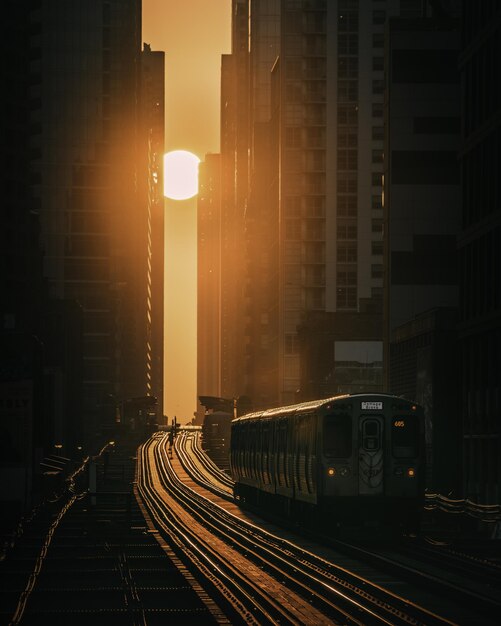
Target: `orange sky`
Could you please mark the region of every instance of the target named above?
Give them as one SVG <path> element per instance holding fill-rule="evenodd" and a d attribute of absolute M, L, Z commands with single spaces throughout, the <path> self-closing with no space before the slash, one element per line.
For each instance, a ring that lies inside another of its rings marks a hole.
<path fill-rule="evenodd" d="M 221 54 L 229 53 L 231 48 L 231 0 L 143 0 L 143 42 L 150 44 L 152 49 L 165 51 L 166 78 L 166 151 L 181 149 L 192 151 L 203 161 L 207 152 L 219 152 L 220 80 Z M 190 421 L 196 408 L 196 199 L 181 201 L 166 200 L 165 369 L 164 413 L 171 419 L 175 414 L 180 423 Z"/>

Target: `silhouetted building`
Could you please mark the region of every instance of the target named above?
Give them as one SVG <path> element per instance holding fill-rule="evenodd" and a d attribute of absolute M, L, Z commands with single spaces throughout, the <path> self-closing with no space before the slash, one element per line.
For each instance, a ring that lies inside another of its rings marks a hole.
<path fill-rule="evenodd" d="M 460 139 L 460 90 L 458 64 L 460 37 L 459 19 L 453 14 L 431 12 L 429 17 L 403 19 L 391 18 L 388 24 L 385 121 L 386 132 L 384 186 L 384 339 L 385 389 L 423 404 L 425 409 L 428 456 L 429 486 L 446 493 L 458 489 L 460 470 L 458 449 L 461 427 L 458 419 L 456 349 L 455 341 L 458 299 L 457 240 L 461 211 L 460 176 L 458 158 Z"/>
<path fill-rule="evenodd" d="M 425 415 L 426 466 L 427 470 L 426 484 L 430 490 L 446 495 L 452 492 L 458 494 L 461 489 L 462 464 L 461 445 L 462 426 L 459 417 L 458 379 L 459 374 L 457 332 L 456 328 L 458 313 L 457 308 L 442 307 L 424 312 L 396 329 L 392 335 L 391 350 L 389 367 L 391 371 L 392 392 L 407 399 L 411 398 L 423 406 Z"/>
<path fill-rule="evenodd" d="M 81 382 L 82 350 L 81 309 L 75 300 L 50 297 L 48 286 L 43 274 L 43 252 L 40 239 L 41 205 L 34 192 L 36 182 L 31 163 L 41 155 L 40 147 L 33 144 L 33 134 L 39 133 L 40 125 L 33 120 L 33 110 L 41 106 L 37 82 L 32 70 L 39 62 L 38 28 L 33 26 L 31 9 L 37 9 L 37 3 L 7 2 L 2 6 L 1 41 L 2 52 L 1 83 L 9 86 L 9 96 L 2 99 L 2 113 L 0 120 L 3 159 L 0 174 L 2 193 L 0 241 L 0 344 L 0 428 L 2 432 L 1 478 L 2 490 L 1 497 L 29 507 L 39 484 L 40 458 L 54 451 L 55 442 L 66 442 L 65 454 L 73 454 L 82 434 L 82 395 Z"/>
<path fill-rule="evenodd" d="M 501 4 L 497 2 L 477 2 L 465 0 L 463 22 L 463 47 L 460 58 L 460 67 L 462 78 L 462 119 L 463 141 L 460 157 L 463 201 L 462 225 L 459 240 L 460 304 L 459 341 L 461 360 L 460 413 L 463 423 L 464 495 L 479 503 L 501 503 L 501 387 L 500 383 L 501 361 L 501 181 L 500 171 L 501 151 L 501 90 L 499 78 L 501 71 Z"/>
<path fill-rule="evenodd" d="M 221 258 L 221 171 L 219 154 L 207 154 L 199 169 L 199 190 L 197 206 L 197 231 L 198 235 L 197 274 L 198 285 L 197 298 L 197 396 L 221 396 L 221 265 L 232 261 Z M 205 412 L 199 407 L 197 411 L 198 418 L 197 423 L 201 423 Z"/>
<path fill-rule="evenodd" d="M 346 314 L 346 320 L 340 322 L 345 331 L 346 360 L 357 362 L 361 342 L 379 342 L 378 353 L 382 351 L 382 296 L 383 278 L 382 214 L 384 28 L 388 11 L 396 9 L 389 3 L 379 3 L 368 11 L 365 4 L 351 1 L 327 2 L 320 0 L 303 3 L 280 0 L 265 3 L 233 2 L 233 65 L 227 71 L 235 77 L 221 111 L 231 111 L 233 136 L 247 141 L 247 158 L 222 162 L 223 171 L 230 167 L 233 178 L 248 186 L 244 204 L 235 199 L 236 232 L 247 259 L 238 282 L 245 290 L 236 294 L 242 304 L 239 325 L 244 327 L 245 372 L 240 374 L 239 387 L 245 389 L 258 408 L 289 403 L 302 396 L 301 379 L 310 379 L 312 372 L 302 372 L 297 328 L 306 323 L 309 331 L 302 339 L 316 341 L 314 327 L 306 321 L 326 314 L 326 323 Z M 373 316 L 381 331 L 374 338 L 372 322 L 365 338 L 360 336 L 360 326 L 346 323 L 358 314 Z M 240 154 L 238 147 L 231 154 Z"/>
<path fill-rule="evenodd" d="M 244 315 L 246 282 L 245 277 L 245 250 L 244 229 L 245 203 L 248 190 L 248 75 L 248 0 L 232 0 L 232 54 L 222 56 L 221 95 L 221 136 L 220 140 L 221 162 L 221 258 L 225 261 L 221 266 L 221 311 L 220 376 L 221 394 L 227 397 L 237 397 L 245 386 L 245 348 Z"/>
<path fill-rule="evenodd" d="M 32 65 L 32 80 L 40 95 L 32 104 L 31 113 L 34 124 L 31 142 L 38 155 L 33 161 L 33 191 L 40 207 L 42 238 L 45 255 L 44 271 L 54 297 L 77 300 L 83 309 L 83 392 L 87 434 L 92 435 L 99 430 L 99 417 L 112 396 L 118 404 L 127 397 L 146 395 L 151 381 L 152 358 L 148 343 L 148 335 L 154 313 L 148 291 L 151 286 L 151 255 L 156 249 L 151 243 L 151 208 L 144 190 L 144 164 L 148 147 L 141 110 L 141 2 L 137 0 L 122 2 L 56 2 L 41 3 L 41 10 L 32 14 L 33 42 L 40 60 Z"/>
<path fill-rule="evenodd" d="M 29 376 L 43 391 L 30 395 L 31 425 L 26 422 L 26 437 L 32 447 L 31 459 L 38 460 L 57 444 L 65 455 L 73 457 L 76 447 L 99 436 L 102 420 L 116 423 L 118 406 L 130 396 L 162 395 L 163 339 L 163 203 L 162 194 L 163 110 L 163 53 L 141 52 L 141 4 L 140 0 L 76 2 L 19 0 L 2 5 L 2 83 L 10 87 L 1 119 L 4 161 L 2 172 L 1 284 L 4 297 L 0 306 L 2 342 L 12 347 L 19 341 L 13 362 L 4 350 L 0 357 L 3 408 L 10 406 L 17 395 L 10 382 L 16 359 L 38 363 Z M 2 426 L 14 422 L 2 412 Z"/>
<path fill-rule="evenodd" d="M 141 178 L 143 185 L 143 199 L 147 208 L 147 228 L 144 246 L 146 265 L 143 269 L 144 285 L 142 297 L 147 304 L 146 328 L 144 337 L 146 358 L 145 367 L 145 392 L 157 398 L 155 409 L 158 418 L 163 418 L 164 340 L 164 212 L 163 177 L 163 160 L 165 137 L 165 94 L 165 54 L 161 51 L 152 51 L 148 44 L 144 44 L 144 49 L 141 55 L 141 65 L 142 139 L 146 145 L 144 152 L 146 167 Z"/>

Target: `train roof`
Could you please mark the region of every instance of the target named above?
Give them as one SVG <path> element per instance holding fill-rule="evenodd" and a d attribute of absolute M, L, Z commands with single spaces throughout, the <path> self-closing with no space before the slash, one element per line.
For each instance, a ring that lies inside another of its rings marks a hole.
<path fill-rule="evenodd" d="M 232 423 L 254 419 L 262 419 L 271 418 L 283 415 L 294 413 L 312 412 L 325 405 L 348 399 L 364 398 L 373 400 L 386 398 L 397 399 L 401 402 L 411 404 L 416 404 L 410 400 L 390 394 L 380 393 L 359 393 L 355 394 L 346 394 L 324 398 L 297 404 L 274 408 L 266 410 L 254 412 L 235 418 Z"/>

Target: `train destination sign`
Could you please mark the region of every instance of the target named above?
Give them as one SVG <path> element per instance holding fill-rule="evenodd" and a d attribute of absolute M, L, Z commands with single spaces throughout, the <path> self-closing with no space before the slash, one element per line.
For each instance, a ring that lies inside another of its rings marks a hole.
<path fill-rule="evenodd" d="M 364 401 L 366 402 L 361 402 L 361 409 L 364 410 L 383 410 L 383 402 L 381 401 Z"/>

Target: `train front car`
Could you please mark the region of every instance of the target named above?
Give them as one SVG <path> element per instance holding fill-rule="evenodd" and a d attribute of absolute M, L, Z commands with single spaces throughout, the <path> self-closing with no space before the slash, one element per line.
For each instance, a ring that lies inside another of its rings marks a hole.
<path fill-rule="evenodd" d="M 410 530 L 417 530 L 424 497 L 424 423 L 422 407 L 398 397 L 382 394 L 360 394 L 331 399 L 324 404 L 318 412 L 319 426 L 319 505 L 322 510 L 324 520 L 329 519 L 339 523 L 354 524 L 381 523 L 388 527 L 404 527 Z"/>

